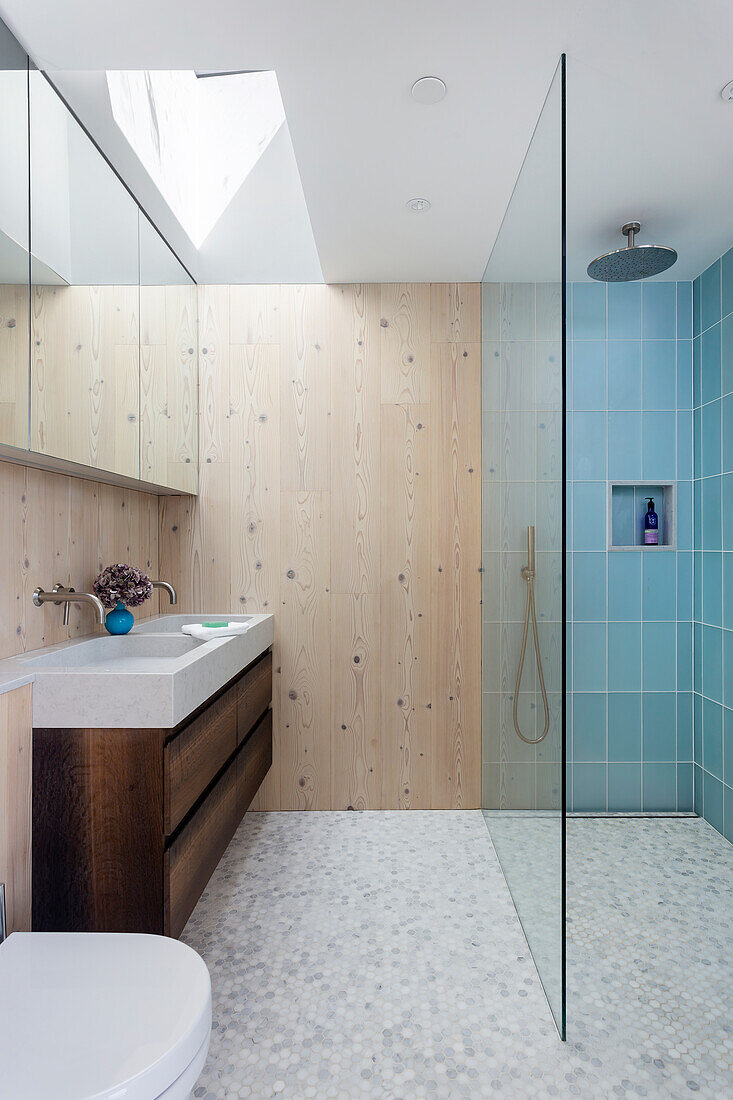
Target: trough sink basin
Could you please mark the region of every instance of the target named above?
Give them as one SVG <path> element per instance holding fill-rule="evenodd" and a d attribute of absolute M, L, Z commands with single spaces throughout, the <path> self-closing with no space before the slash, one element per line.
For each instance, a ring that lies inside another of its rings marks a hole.
<path fill-rule="evenodd" d="M 20 655 L 6 662 L 34 675 L 32 700 L 34 728 L 174 728 L 215 695 L 271 646 L 273 639 L 273 615 L 209 614 L 201 615 L 176 614 L 143 621 L 124 636 L 97 635 L 70 641 Z M 180 633 L 182 624 L 213 620 L 246 621 L 250 626 L 245 634 L 202 641 Z"/>

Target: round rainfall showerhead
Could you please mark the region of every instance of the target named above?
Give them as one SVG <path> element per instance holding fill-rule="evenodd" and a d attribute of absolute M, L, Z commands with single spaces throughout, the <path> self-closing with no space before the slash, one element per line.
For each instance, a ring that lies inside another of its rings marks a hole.
<path fill-rule="evenodd" d="M 587 274 L 595 280 L 607 282 L 619 282 L 639 280 L 653 276 L 670 268 L 677 261 L 677 251 L 670 247 L 653 245 L 634 245 L 635 234 L 640 231 L 640 222 L 628 222 L 622 228 L 622 233 L 627 236 L 628 246 L 597 257 L 587 266 Z"/>

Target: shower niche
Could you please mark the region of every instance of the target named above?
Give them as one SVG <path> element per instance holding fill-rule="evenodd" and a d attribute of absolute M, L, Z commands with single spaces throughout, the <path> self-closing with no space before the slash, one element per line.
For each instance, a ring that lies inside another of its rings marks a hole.
<path fill-rule="evenodd" d="M 646 551 L 675 550 L 676 544 L 675 483 L 649 483 L 621 481 L 608 483 L 608 551 L 642 550 Z M 644 540 L 644 521 L 649 497 L 653 498 L 659 521 L 659 545 L 646 546 Z"/>

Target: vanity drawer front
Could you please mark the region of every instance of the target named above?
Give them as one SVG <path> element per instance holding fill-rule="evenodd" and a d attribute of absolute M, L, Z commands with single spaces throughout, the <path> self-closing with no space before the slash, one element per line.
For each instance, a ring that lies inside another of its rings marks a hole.
<path fill-rule="evenodd" d="M 240 819 L 249 807 L 272 763 L 272 733 L 273 729 L 272 710 L 269 710 L 240 751 L 237 758 L 238 770 L 237 784 L 238 788 L 238 815 Z"/>
<path fill-rule="evenodd" d="M 164 764 L 166 792 L 165 807 L 165 833 L 170 836 L 189 810 L 236 749 L 237 743 L 237 714 L 241 680 L 210 706 L 166 745 Z"/>
<path fill-rule="evenodd" d="M 242 743 L 252 728 L 269 706 L 272 699 L 272 653 L 268 652 L 246 675 L 240 683 L 239 707 L 238 712 L 238 743 Z"/>
<path fill-rule="evenodd" d="M 165 854 L 166 932 L 173 937 L 179 936 L 235 831 L 239 820 L 237 796 L 237 761 L 234 760 Z"/>

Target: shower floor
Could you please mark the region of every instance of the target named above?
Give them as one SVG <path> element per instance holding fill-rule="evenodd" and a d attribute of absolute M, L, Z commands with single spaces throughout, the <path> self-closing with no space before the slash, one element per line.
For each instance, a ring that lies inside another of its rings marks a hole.
<path fill-rule="evenodd" d="M 191 918 L 183 938 L 203 954 L 212 973 L 215 1021 L 208 1061 L 194 1093 L 195 1097 L 411 1098 L 580 1096 L 723 1097 L 733 1090 L 732 974 L 733 938 L 733 849 L 703 821 L 577 820 L 569 822 L 569 1042 L 560 1043 L 481 812 L 248 813 Z M 524 855 L 540 849 L 547 822 L 533 817 L 537 847 L 527 831 Z"/>

